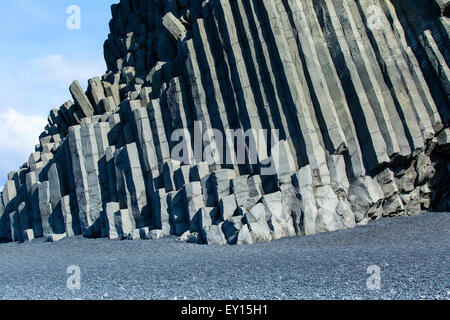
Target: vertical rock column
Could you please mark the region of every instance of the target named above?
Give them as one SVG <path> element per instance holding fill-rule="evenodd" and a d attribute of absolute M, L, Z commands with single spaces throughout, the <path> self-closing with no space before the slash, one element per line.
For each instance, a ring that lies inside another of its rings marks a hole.
<path fill-rule="evenodd" d="M 98 155 L 97 143 L 95 137 L 94 129 L 92 125 L 70 127 L 69 134 L 70 151 L 72 156 L 73 172 L 75 180 L 77 200 L 79 208 L 79 215 L 81 227 L 83 235 L 89 237 L 98 236 L 100 232 L 100 223 L 98 220 L 102 210 L 101 192 L 99 180 L 98 163 L 99 158 Z"/>
<path fill-rule="evenodd" d="M 150 214 L 151 211 L 147 199 L 146 184 L 145 184 L 143 171 L 140 164 L 138 151 L 136 143 L 132 143 L 127 145 L 121 149 L 116 151 L 114 155 L 114 159 L 117 181 L 117 190 L 121 209 L 122 208 L 128 208 L 134 218 L 134 222 L 138 229 L 151 225 Z"/>

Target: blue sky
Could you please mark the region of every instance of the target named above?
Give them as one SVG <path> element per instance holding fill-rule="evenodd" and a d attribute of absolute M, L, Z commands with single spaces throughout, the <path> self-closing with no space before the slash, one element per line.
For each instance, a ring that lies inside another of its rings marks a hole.
<path fill-rule="evenodd" d="M 38 143 L 38 136 L 45 126 L 48 113 L 52 108 L 57 108 L 71 97 L 68 88 L 71 82 L 76 79 L 86 88 L 87 80 L 92 77 L 102 75 L 106 69 L 103 57 L 103 43 L 108 34 L 108 23 L 111 17 L 110 6 L 118 0 L 5 0 L 0 0 L 0 37 L 2 44 L 0 52 L 0 191 L 6 181 L 7 173 L 18 168 L 27 161 L 30 153 L 34 151 L 34 145 Z M 81 29 L 71 30 L 67 28 L 67 21 L 71 15 L 66 12 L 70 5 L 79 6 L 81 14 Z"/>

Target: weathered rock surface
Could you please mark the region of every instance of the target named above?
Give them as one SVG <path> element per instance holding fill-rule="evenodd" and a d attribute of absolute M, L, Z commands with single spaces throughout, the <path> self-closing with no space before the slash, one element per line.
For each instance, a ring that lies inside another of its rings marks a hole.
<path fill-rule="evenodd" d="M 415 214 L 431 210 L 450 211 L 450 87 L 449 2 L 445 0 L 238 0 L 142 1 L 122 0 L 111 8 L 110 34 L 103 47 L 108 70 L 104 75 L 88 81 L 86 93 L 77 80 L 69 88 L 73 99 L 52 110 L 35 150 L 21 169 L 10 173 L 0 198 L 0 241 L 26 241 L 45 236 L 52 242 L 77 235 L 129 239 L 155 239 L 176 234 L 181 241 L 210 244 L 249 244 L 354 227 L 382 217 Z M 246 153 L 242 157 L 228 141 L 222 145 L 223 158 L 214 153 L 221 145 L 217 135 L 227 136 L 230 129 L 238 141 L 242 129 Z M 259 135 L 261 129 L 271 132 L 278 130 L 279 148 L 272 148 L 273 135 Z M 252 140 L 265 147 L 253 149 Z"/>

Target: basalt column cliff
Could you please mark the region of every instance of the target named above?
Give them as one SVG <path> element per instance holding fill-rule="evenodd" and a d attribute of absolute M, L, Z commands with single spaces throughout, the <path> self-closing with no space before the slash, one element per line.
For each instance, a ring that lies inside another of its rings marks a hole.
<path fill-rule="evenodd" d="M 54 241 L 73 236 L 145 239 L 176 235 L 183 241 L 212 244 L 248 244 L 354 227 L 382 217 L 450 210 L 450 137 L 449 0 L 123 0 L 113 6 L 109 37 L 103 47 L 108 70 L 104 76 L 89 80 L 86 93 L 76 80 L 70 87 L 73 100 L 50 112 L 47 125 L 34 152 L 20 169 L 9 174 L 0 202 L 0 238 L 6 241 L 23 241 L 45 236 Z M 239 141 L 246 145 L 244 157 L 239 156 Z"/>

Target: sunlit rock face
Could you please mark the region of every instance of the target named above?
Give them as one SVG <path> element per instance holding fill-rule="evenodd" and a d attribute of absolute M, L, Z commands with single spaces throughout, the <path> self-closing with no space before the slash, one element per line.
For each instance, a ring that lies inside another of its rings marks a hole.
<path fill-rule="evenodd" d="M 110 33 L 103 47 L 108 70 L 103 76 L 89 80 L 86 92 L 76 80 L 69 88 L 74 99 L 51 111 L 35 151 L 20 169 L 9 174 L 0 202 L 0 238 L 6 241 L 26 241 L 45 236 L 51 241 L 74 236 L 138 239 L 155 239 L 176 234 L 181 241 L 203 244 L 249 244 L 355 227 L 381 217 L 418 214 L 429 210 L 450 211 L 450 133 L 449 128 L 450 60 L 448 0 L 390 0 L 172 0 L 150 1 L 124 0 L 111 7 Z"/>

